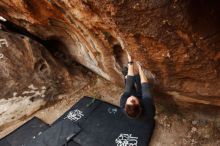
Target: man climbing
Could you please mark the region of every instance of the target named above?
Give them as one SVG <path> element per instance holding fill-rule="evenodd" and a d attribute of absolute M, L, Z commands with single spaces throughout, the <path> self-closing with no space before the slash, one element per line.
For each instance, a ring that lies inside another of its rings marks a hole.
<path fill-rule="evenodd" d="M 145 120 L 147 125 L 148 123 L 149 129 L 149 135 L 147 136 L 149 140 L 148 142 L 149 142 L 153 132 L 155 122 L 154 118 L 155 114 L 155 107 L 150 91 L 148 79 L 145 75 L 140 64 L 138 63 L 137 62 L 138 70 L 139 74 L 134 75 L 134 64 L 129 54 L 127 54 L 128 56 L 128 69 L 127 74 L 125 77 L 125 89 L 124 93 L 121 97 L 120 102 L 120 106 L 121 108 L 128 117 L 134 120 L 140 120 L 145 122 Z"/>

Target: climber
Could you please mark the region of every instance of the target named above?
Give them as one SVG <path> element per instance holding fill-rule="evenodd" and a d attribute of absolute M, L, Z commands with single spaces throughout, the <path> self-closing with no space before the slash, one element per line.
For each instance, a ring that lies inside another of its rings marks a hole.
<path fill-rule="evenodd" d="M 136 63 L 137 65 L 139 74 L 134 75 L 134 63 L 131 58 L 131 57 L 127 52 L 128 60 L 128 69 L 127 74 L 125 77 L 125 89 L 124 93 L 121 97 L 120 102 L 120 106 L 121 108 L 128 117 L 134 120 L 142 120 L 146 121 L 146 124 L 149 124 L 149 136 L 147 137 L 151 137 L 154 128 L 155 120 L 154 122 L 155 110 L 155 106 L 150 92 L 150 88 L 149 80 L 145 75 L 140 63 Z"/>

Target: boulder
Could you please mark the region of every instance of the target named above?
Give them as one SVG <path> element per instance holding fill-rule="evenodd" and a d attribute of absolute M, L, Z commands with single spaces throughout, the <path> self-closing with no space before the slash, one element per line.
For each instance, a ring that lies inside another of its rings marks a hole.
<path fill-rule="evenodd" d="M 126 52 L 127 50 L 135 60 L 141 62 L 144 68 L 150 70 L 158 82 L 159 92 L 168 93 L 176 99 L 199 103 L 215 105 L 220 106 L 220 79 L 219 75 L 220 71 L 220 30 L 220 17 L 219 9 L 220 5 L 219 1 L 215 0 L 211 2 L 206 1 L 178 0 L 171 1 L 167 0 L 162 0 L 156 1 L 152 0 L 146 1 L 141 0 L 131 1 L 119 0 L 121 1 L 105 0 L 98 0 L 94 1 L 88 0 L 40 0 L 25 0 L 21 1 L 15 0 L 0 0 L 0 15 L 9 22 L 11 22 L 23 28 L 30 33 L 49 43 L 56 44 L 66 53 L 76 61 L 103 77 L 119 85 L 123 86 L 123 76 L 121 72 L 123 67 L 127 65 Z M 28 62 L 32 59 L 27 58 Z"/>
<path fill-rule="evenodd" d="M 75 80 L 70 77 L 69 73 L 60 63 L 55 60 L 45 47 L 40 44 L 32 39 L 22 35 L 9 32 L 5 32 L 0 30 L 0 95 L 0 113 L 1 117 L 0 124 L 1 129 L 4 125 L 21 118 L 32 114 L 43 106 L 44 106 L 47 101 L 53 101 L 55 97 L 59 94 L 70 92 L 70 90 L 76 90 L 79 85 L 73 86 L 71 82 Z"/>

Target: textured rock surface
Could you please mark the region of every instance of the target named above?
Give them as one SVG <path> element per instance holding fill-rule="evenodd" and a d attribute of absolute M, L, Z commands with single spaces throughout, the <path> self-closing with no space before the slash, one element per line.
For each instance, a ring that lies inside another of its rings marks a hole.
<path fill-rule="evenodd" d="M 121 68 L 126 65 L 125 52 L 127 50 L 131 53 L 134 59 L 140 61 L 144 67 L 152 71 L 155 75 L 159 82 L 159 89 L 165 92 L 167 91 L 178 99 L 207 104 L 220 105 L 220 50 L 219 52 L 220 44 L 220 20 L 219 9 L 220 5 L 217 0 L 210 2 L 203 0 L 196 2 L 192 0 L 162 0 L 156 1 L 152 0 L 148 1 L 143 0 L 131 1 L 124 1 L 98 0 L 94 1 L 88 0 L 25 0 L 21 1 L 17 0 L 0 0 L 0 15 L 12 22 L 22 27 L 42 39 L 51 43 L 55 43 L 75 60 L 107 79 L 122 86 L 123 82 Z"/>
<path fill-rule="evenodd" d="M 49 124 L 55 120 L 82 96 L 86 94 L 116 104 L 123 89 L 114 86 L 123 84 L 122 67 L 127 65 L 126 51 L 130 52 L 134 59 L 141 62 L 144 68 L 149 69 L 155 75 L 159 93 L 156 99 L 157 106 L 156 127 L 151 145 L 220 145 L 219 122 L 219 107 L 203 106 L 197 103 L 220 106 L 220 5 L 218 0 L 209 1 L 205 0 L 130 0 L 0 0 L 0 28 L 7 31 L 0 31 L 0 137 L 4 136 L 18 127 L 32 116 L 38 116 Z M 84 74 L 80 67 L 76 65 L 75 61 L 85 66 L 94 72 L 109 80 L 114 84 L 102 80 L 93 81 L 91 73 Z M 59 99 L 61 94 L 63 98 L 53 105 L 53 98 Z M 183 101 L 191 102 L 190 106 Z M 4 18 L 9 21 L 3 22 Z M 190 111 L 188 114 L 185 110 Z"/>
<path fill-rule="evenodd" d="M 29 38 L 22 35 L 5 32 L 0 30 L 0 44 L 1 42 L 0 51 L 0 117 L 0 130 L 11 122 L 21 118 L 32 114 L 36 111 L 40 109 L 47 101 L 53 101 L 56 96 L 66 93 L 70 93 L 80 88 L 84 84 L 85 77 L 79 79 L 75 72 L 74 78 L 67 70 L 61 63 L 57 62 L 47 50 L 47 49 L 37 42 Z"/>
<path fill-rule="evenodd" d="M 155 130 L 149 146 L 220 146 L 220 111 L 216 110 L 213 112 L 207 110 L 207 107 L 205 110 L 208 114 L 206 115 L 201 111 L 195 112 L 192 107 L 188 110 L 179 110 L 167 104 L 167 103 L 163 105 L 156 102 L 157 109 L 156 124 Z M 70 96 L 66 96 L 59 102 L 55 104 L 40 110 L 27 119 L 27 118 L 20 120 L 15 122 L 9 126 L 3 131 L 0 130 L 0 138 L 8 133 L 12 131 L 27 121 L 33 116 L 36 116 L 41 119 L 47 123 L 51 124 L 52 123 L 74 104 L 86 94 L 87 95 L 101 99 L 110 103 L 118 105 L 119 103 L 119 98 L 118 98 L 124 89 L 119 87 L 114 84 L 107 81 L 100 77 L 95 76 L 91 78 L 92 82 L 91 82 L 81 90 Z"/>

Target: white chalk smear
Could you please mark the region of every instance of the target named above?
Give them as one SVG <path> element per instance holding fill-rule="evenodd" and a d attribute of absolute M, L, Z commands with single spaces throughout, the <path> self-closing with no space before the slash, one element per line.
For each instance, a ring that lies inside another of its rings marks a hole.
<path fill-rule="evenodd" d="M 4 57 L 4 56 L 1 52 L 0 54 L 0 59 L 3 59 Z"/>
<path fill-rule="evenodd" d="M 8 43 L 6 39 L 0 39 L 0 49 L 4 44 L 7 48 L 8 47 Z"/>
<path fill-rule="evenodd" d="M 0 21 L 5 21 L 3 22 L 7 21 L 4 17 L 0 16 Z"/>

